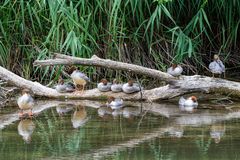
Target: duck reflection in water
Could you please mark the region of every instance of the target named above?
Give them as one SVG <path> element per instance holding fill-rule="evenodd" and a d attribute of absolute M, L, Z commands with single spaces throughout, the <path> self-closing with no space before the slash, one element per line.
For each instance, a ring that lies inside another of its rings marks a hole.
<path fill-rule="evenodd" d="M 112 113 L 112 115 L 114 119 L 120 116 L 121 114 L 122 116 L 123 110 L 124 109 L 120 108 L 118 109 L 114 109 Z"/>
<path fill-rule="evenodd" d="M 21 120 L 18 125 L 18 134 L 21 135 L 24 141 L 29 144 L 30 142 L 31 144 L 31 136 L 35 128 L 35 125 L 31 119 L 23 119 L 25 120 Z"/>
<path fill-rule="evenodd" d="M 182 126 L 180 125 L 178 126 L 170 127 L 167 129 L 167 133 L 168 133 L 170 137 L 181 138 L 183 136 L 184 132 L 184 130 Z"/>
<path fill-rule="evenodd" d="M 191 106 L 187 106 L 187 107 L 179 105 L 179 107 L 180 111 L 184 112 L 193 113 L 197 111 L 197 108 Z"/>
<path fill-rule="evenodd" d="M 56 109 L 56 110 L 60 117 L 61 116 L 62 116 L 69 112 L 73 110 L 73 108 L 72 104 L 67 104 L 61 105 L 61 104 L 57 106 Z"/>
<path fill-rule="evenodd" d="M 77 106 L 75 109 L 75 110 L 72 116 L 71 120 L 73 127 L 74 128 L 78 128 L 85 125 L 86 123 L 89 119 L 87 116 L 87 111 L 86 113 L 85 107 L 81 106 Z"/>
<path fill-rule="evenodd" d="M 107 119 L 111 117 L 110 115 L 112 115 L 113 109 L 112 111 L 111 107 L 107 107 L 106 105 L 103 105 L 98 108 L 98 113 L 99 117 L 104 118 L 102 119 Z"/>
<path fill-rule="evenodd" d="M 225 131 L 225 125 L 223 124 L 213 124 L 211 127 L 210 135 L 212 139 L 213 138 L 215 142 L 216 143 L 220 143 L 221 137 L 224 135 Z"/>
<path fill-rule="evenodd" d="M 124 118 L 133 119 L 135 117 L 140 115 L 141 113 L 141 109 L 142 108 L 138 107 L 134 106 L 136 107 L 125 107 L 123 110 L 123 116 Z"/>

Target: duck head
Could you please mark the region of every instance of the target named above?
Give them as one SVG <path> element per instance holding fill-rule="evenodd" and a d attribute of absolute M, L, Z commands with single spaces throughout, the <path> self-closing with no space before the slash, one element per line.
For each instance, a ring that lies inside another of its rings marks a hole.
<path fill-rule="evenodd" d="M 105 79 L 101 79 L 101 81 L 100 82 L 104 84 L 102 85 L 107 85 L 108 81 Z"/>
<path fill-rule="evenodd" d="M 117 79 L 114 79 L 113 82 L 113 84 L 118 84 L 119 83 Z"/>
<path fill-rule="evenodd" d="M 71 66 L 68 72 L 69 72 L 70 75 L 72 73 L 76 70 L 78 70 L 78 67 L 74 66 Z"/>
<path fill-rule="evenodd" d="M 22 91 L 22 95 L 27 94 L 27 95 L 30 94 L 30 90 L 28 89 L 23 89 Z"/>
<path fill-rule="evenodd" d="M 60 79 L 59 77 L 58 84 L 63 85 L 64 83 L 64 81 L 61 77 Z"/>
<path fill-rule="evenodd" d="M 133 80 L 129 80 L 128 83 L 129 86 L 133 86 L 134 81 Z"/>
<path fill-rule="evenodd" d="M 177 64 L 173 63 L 175 64 L 172 64 L 172 69 L 175 70 L 173 69 L 177 68 Z"/>
<path fill-rule="evenodd" d="M 193 102 L 197 102 L 197 98 L 195 96 L 191 96 L 190 98 Z"/>
<path fill-rule="evenodd" d="M 107 102 L 110 103 L 115 100 L 115 97 L 111 96 L 109 96 Z"/>
<path fill-rule="evenodd" d="M 214 60 L 216 61 L 220 59 L 218 55 L 216 54 L 214 54 Z"/>

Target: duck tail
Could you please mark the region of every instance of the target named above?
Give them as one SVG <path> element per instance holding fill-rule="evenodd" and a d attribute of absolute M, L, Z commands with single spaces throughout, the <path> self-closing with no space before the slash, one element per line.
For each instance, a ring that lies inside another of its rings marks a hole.
<path fill-rule="evenodd" d="M 182 95 L 179 100 L 179 105 L 184 105 L 184 104 L 186 100 L 185 97 L 184 99 Z"/>

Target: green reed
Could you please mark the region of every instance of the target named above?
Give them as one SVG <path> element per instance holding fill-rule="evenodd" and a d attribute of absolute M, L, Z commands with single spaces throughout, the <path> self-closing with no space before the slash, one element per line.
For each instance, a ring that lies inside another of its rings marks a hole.
<path fill-rule="evenodd" d="M 59 68 L 57 67 L 36 68 L 32 66 L 32 62 L 37 59 L 46 59 L 52 57 L 52 52 L 59 52 L 70 55 L 80 57 L 90 57 L 95 54 L 103 58 L 108 58 L 137 64 L 165 71 L 170 64 L 175 62 L 193 66 L 195 71 L 204 69 L 208 64 L 214 53 L 219 53 L 223 58 L 224 62 L 230 66 L 239 64 L 237 53 L 239 50 L 239 32 L 240 2 L 236 0 L 224 0 L 214 1 L 202 0 L 198 1 L 190 0 L 146 0 L 142 1 L 132 0 L 95 1 L 61 0 L 50 1 L 42 0 L 35 1 L 11 0 L 0 1 L 0 65 L 5 67 L 24 77 L 44 82 L 54 79 L 58 76 Z M 95 67 L 85 67 L 88 75 L 99 74 Z M 102 76 L 110 75 L 114 77 L 116 73 L 108 70 Z M 117 72 L 118 75 L 123 75 L 127 76 L 127 73 Z"/>

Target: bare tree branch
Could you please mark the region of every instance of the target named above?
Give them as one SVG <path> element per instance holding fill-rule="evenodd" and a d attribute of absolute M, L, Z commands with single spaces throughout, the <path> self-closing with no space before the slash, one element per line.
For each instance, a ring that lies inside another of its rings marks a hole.
<path fill-rule="evenodd" d="M 166 81 L 168 82 L 169 81 L 175 80 L 175 77 L 172 76 L 164 72 L 159 71 L 157 70 L 144 67 L 137 65 L 127 63 L 119 62 L 108 59 L 102 59 L 98 57 L 95 55 L 90 58 L 91 59 L 73 57 L 65 55 L 59 54 L 55 54 L 55 58 L 57 59 L 41 60 L 36 60 L 34 63 L 35 66 L 40 66 L 59 65 L 81 65 L 94 66 L 112 69 L 128 71 L 129 72 L 133 72 L 139 74 L 145 75 L 151 77 Z"/>

